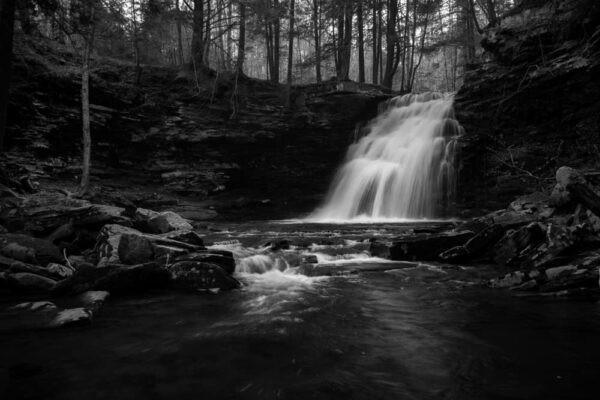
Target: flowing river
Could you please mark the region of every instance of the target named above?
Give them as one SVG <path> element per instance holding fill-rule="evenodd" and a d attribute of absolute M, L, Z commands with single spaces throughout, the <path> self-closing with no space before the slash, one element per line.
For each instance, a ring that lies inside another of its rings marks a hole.
<path fill-rule="evenodd" d="M 397 225 L 324 225 L 255 223 L 235 226 L 208 234 L 209 238 L 234 251 L 237 257 L 237 276 L 244 284 L 244 289 L 218 293 L 188 294 L 162 292 L 109 299 L 91 326 L 56 330 L 3 331 L 0 337 L 0 398 L 5 399 L 481 399 L 595 399 L 600 358 L 600 302 L 596 300 L 573 300 L 517 297 L 506 291 L 484 288 L 482 281 L 499 273 L 498 267 L 467 267 L 432 264 L 399 265 L 372 257 L 367 251 L 369 238 L 395 236 L 399 231 L 436 229 L 431 224 Z M 320 266 L 354 266 L 358 268 L 384 265 L 369 272 L 349 273 L 345 269 L 335 276 L 305 276 L 296 268 L 297 260 L 309 254 L 316 255 Z M 285 238 L 304 246 L 272 252 L 262 247 L 265 242 Z"/>

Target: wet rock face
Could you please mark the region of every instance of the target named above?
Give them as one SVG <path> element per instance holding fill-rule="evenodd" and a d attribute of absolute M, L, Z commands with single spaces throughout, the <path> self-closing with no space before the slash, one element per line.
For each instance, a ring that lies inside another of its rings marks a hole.
<path fill-rule="evenodd" d="M 153 67 L 144 68 L 139 86 L 130 80 L 132 70 L 110 60 L 98 59 L 92 69 L 91 88 L 91 116 L 93 149 L 93 175 L 111 184 L 116 180 L 147 186 L 162 186 L 167 193 L 196 200 L 217 196 L 215 209 L 248 218 L 247 209 L 252 208 L 272 218 L 274 207 L 296 217 L 298 205 L 309 203 L 302 211 L 310 211 L 325 192 L 331 177 L 350 143 L 355 124 L 375 117 L 378 103 L 390 97 L 375 88 L 372 93 L 340 91 L 333 83 L 295 88 L 293 96 L 296 100 L 291 109 L 286 108 L 281 86 L 246 78 L 235 84 L 223 77 L 220 82 L 200 82 L 205 88 L 198 88 L 194 77 L 177 79 L 177 69 Z M 51 177 L 59 174 L 73 178 L 78 174 L 80 133 L 79 83 L 76 75 L 62 75 L 53 69 L 62 70 L 66 67 L 53 65 L 54 55 L 41 43 L 17 44 L 31 48 L 34 57 L 15 60 L 13 93 L 10 112 L 8 145 L 14 150 L 34 151 L 39 164 Z M 191 209 L 180 213 L 182 217 L 196 220 L 214 218 L 215 210 Z M 239 102 L 234 113 L 230 102 L 235 85 L 238 91 Z M 66 64 L 78 69 L 79 63 L 69 54 L 63 54 Z M 50 65 L 39 65 L 39 59 L 43 59 Z"/>
<path fill-rule="evenodd" d="M 524 1 L 501 20 L 500 26 L 487 31 L 482 42 L 486 58 L 482 63 L 471 65 L 466 75 L 464 84 L 454 99 L 457 118 L 467 132 L 462 142 L 459 188 L 460 202 L 464 207 L 494 209 L 501 208 L 515 196 L 547 188 L 557 167 L 566 164 L 583 169 L 595 169 L 599 168 L 600 116 L 600 3 L 593 0 L 562 0 L 558 1 Z"/>

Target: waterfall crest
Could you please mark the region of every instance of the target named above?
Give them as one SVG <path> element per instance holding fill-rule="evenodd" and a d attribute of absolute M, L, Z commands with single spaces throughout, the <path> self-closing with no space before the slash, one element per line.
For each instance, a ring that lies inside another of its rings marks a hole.
<path fill-rule="evenodd" d="M 426 93 L 417 95 L 411 94 L 396 97 L 385 103 L 383 111 L 368 125 L 367 134 L 350 146 L 344 163 L 337 173 L 323 206 L 315 211 L 308 219 L 326 221 L 380 221 L 436 218 L 442 216 L 443 212 L 451 203 L 455 186 L 455 139 L 463 133 L 463 129 L 454 118 L 452 106 L 453 96 L 437 93 Z"/>

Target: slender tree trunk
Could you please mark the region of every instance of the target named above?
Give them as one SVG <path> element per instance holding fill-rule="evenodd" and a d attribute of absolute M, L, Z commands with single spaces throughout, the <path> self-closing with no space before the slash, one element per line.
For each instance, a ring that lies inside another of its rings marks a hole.
<path fill-rule="evenodd" d="M 372 26 L 372 81 L 373 84 L 378 84 L 378 58 L 379 54 L 378 49 L 378 31 L 377 14 L 377 10 L 378 0 L 373 0 L 372 13 L 372 17 L 373 21 Z"/>
<path fill-rule="evenodd" d="M 3 0 L 0 4 L 0 95 L 0 152 L 4 147 L 4 141 L 6 134 L 7 114 L 11 69 L 11 63 L 13 43 L 14 22 L 15 14 L 15 0 Z"/>
<path fill-rule="evenodd" d="M 338 76 L 339 80 L 348 80 L 349 76 L 351 52 L 352 38 L 352 29 L 353 9 L 350 0 L 346 0 L 344 3 L 343 11 L 338 22 L 339 29 L 338 40 L 340 48 L 339 49 L 339 71 Z"/>
<path fill-rule="evenodd" d="M 176 27 L 177 31 L 177 46 L 178 64 L 181 65 L 184 63 L 182 37 L 182 28 L 181 19 L 182 17 L 179 5 L 179 0 L 176 0 L 175 2 L 177 17 L 176 21 L 177 25 Z"/>
<path fill-rule="evenodd" d="M 226 61 L 227 65 L 227 69 L 232 69 L 232 61 L 233 57 L 232 52 L 232 29 L 228 29 L 227 32 L 226 46 L 227 52 Z M 232 3 L 234 2 L 230 1 L 227 8 L 227 18 L 228 24 L 231 24 L 233 12 Z M 245 33 L 245 4 L 244 7 L 244 35 Z M 242 5 L 240 2 L 240 8 Z M 241 22 L 241 15 L 240 20 Z"/>
<path fill-rule="evenodd" d="M 291 99 L 293 72 L 293 49 L 294 29 L 295 7 L 295 0 L 290 0 L 289 19 L 288 45 L 288 54 L 287 77 L 287 104 L 288 108 L 291 108 Z"/>
<path fill-rule="evenodd" d="M 239 3 L 239 29 L 238 50 L 237 57 L 236 70 L 238 74 L 243 74 L 243 69 L 245 57 L 245 48 L 246 18 L 246 6 L 241 0 Z"/>
<path fill-rule="evenodd" d="M 388 0 L 388 14 L 386 34 L 386 64 L 385 73 L 383 81 L 383 86 L 390 89 L 392 88 L 394 73 L 394 64 L 397 38 L 396 37 L 396 20 L 398 11 L 397 6 L 398 5 L 397 0 Z"/>
<path fill-rule="evenodd" d="M 416 75 L 416 73 L 422 61 L 423 56 L 423 52 L 425 41 L 430 17 L 429 13 L 426 14 L 424 23 L 422 29 L 422 35 L 420 41 L 420 45 L 418 61 L 414 67 L 413 66 L 412 76 L 410 84 L 411 89 L 413 88 Z M 426 4 L 428 9 L 432 0 L 427 0 Z M 470 20 L 468 14 L 466 18 Z"/>
<path fill-rule="evenodd" d="M 192 59 L 195 69 L 201 69 L 204 65 L 204 0 L 194 0 L 193 20 L 192 35 Z"/>
<path fill-rule="evenodd" d="M 274 72 L 273 81 L 279 83 L 280 79 L 280 47 L 281 49 L 280 40 L 281 23 L 280 20 L 279 11 L 277 11 L 277 14 L 273 29 L 274 29 L 274 42 L 273 51 L 274 67 L 275 65 Z M 274 0 L 274 5 L 277 10 L 279 10 L 279 0 Z"/>
<path fill-rule="evenodd" d="M 492 27 L 496 26 L 498 24 L 498 20 L 495 8 L 494 0 L 486 0 L 487 8 L 487 12 L 490 25 Z"/>
<path fill-rule="evenodd" d="M 95 8 L 92 4 L 90 13 L 91 17 L 91 24 L 89 27 L 89 33 L 85 36 L 82 68 L 81 91 L 82 122 L 83 144 L 83 156 L 82 173 L 78 195 L 82 195 L 86 193 L 89 188 L 91 163 L 91 141 L 90 118 L 89 84 L 90 64 L 90 58 L 93 46 L 95 30 L 94 15 Z"/>
<path fill-rule="evenodd" d="M 212 38 L 211 13 L 212 13 L 211 6 L 211 0 L 206 0 L 206 9 L 205 16 L 206 18 L 204 27 L 203 44 L 204 48 L 203 53 L 203 65 L 209 68 L 210 62 L 210 58 L 209 60 L 210 52 L 210 46 Z"/>
<path fill-rule="evenodd" d="M 383 4 L 379 2 L 378 15 L 378 51 L 379 55 L 378 58 L 379 66 L 378 64 L 379 72 L 379 79 L 381 83 L 383 76 Z M 380 1 L 382 0 L 377 0 Z"/>
<path fill-rule="evenodd" d="M 313 6 L 312 15 L 314 32 L 315 50 L 315 67 L 316 79 L 317 83 L 321 83 L 322 79 L 321 74 L 321 59 L 320 36 L 320 9 L 319 0 L 313 0 Z"/>
<path fill-rule="evenodd" d="M 406 0 L 406 5 L 404 19 L 403 35 L 402 58 L 401 84 L 401 91 L 405 91 L 407 87 L 407 76 L 408 72 L 407 65 L 407 57 L 409 50 L 409 25 L 410 19 L 410 1 Z"/>
<path fill-rule="evenodd" d="M 358 32 L 358 48 L 359 70 L 359 82 L 364 83 L 365 81 L 365 71 L 364 48 L 364 38 L 363 15 L 363 8 L 362 3 L 363 2 L 359 1 L 358 6 L 357 16 Z"/>
<path fill-rule="evenodd" d="M 136 4 L 135 0 L 131 0 L 130 4 L 132 11 L 132 44 L 134 56 L 135 68 L 135 74 L 136 78 L 135 81 L 137 85 L 139 85 L 141 77 L 140 59 L 139 50 L 138 30 L 137 21 L 137 16 L 136 18 L 137 13 Z"/>
<path fill-rule="evenodd" d="M 293 74 L 293 47 L 294 29 L 295 7 L 295 0 L 290 0 L 289 19 L 289 29 L 288 36 L 289 34 L 288 43 L 288 56 L 287 75 L 287 79 L 288 89 L 291 89 L 292 78 Z"/>

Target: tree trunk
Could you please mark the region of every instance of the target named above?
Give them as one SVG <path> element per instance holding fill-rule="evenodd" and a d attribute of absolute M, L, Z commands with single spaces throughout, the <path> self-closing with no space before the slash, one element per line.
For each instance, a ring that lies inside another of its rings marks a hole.
<path fill-rule="evenodd" d="M 192 41 L 192 62 L 196 70 L 202 68 L 204 64 L 204 1 L 202 0 L 194 0 L 193 20 Z"/>
<path fill-rule="evenodd" d="M 135 68 L 136 84 L 139 85 L 141 77 L 141 75 L 139 49 L 138 32 L 136 15 L 137 13 L 135 0 L 131 0 L 130 5 L 131 3 L 132 15 L 132 44 L 134 56 Z"/>
<path fill-rule="evenodd" d="M 377 7 L 379 0 L 373 0 L 372 15 L 373 22 L 372 25 L 372 84 L 378 84 L 378 65 L 379 61 L 378 42 L 378 34 L 377 11 Z"/>
<path fill-rule="evenodd" d="M 338 57 L 339 61 L 338 76 L 338 80 L 348 80 L 349 76 L 351 52 L 352 36 L 352 30 L 353 8 L 350 0 L 345 0 L 344 2 L 343 11 L 340 16 L 338 22 L 338 39 L 339 47 L 338 51 L 339 55 Z"/>
<path fill-rule="evenodd" d="M 10 84 L 11 60 L 12 56 L 15 8 L 15 0 L 2 0 L 0 7 L 0 152 L 4 147 L 4 139 L 6 135 L 7 113 L 9 88 Z"/>
<path fill-rule="evenodd" d="M 182 27 L 181 20 L 182 16 L 180 10 L 179 4 L 179 0 L 176 0 L 175 2 L 177 17 L 177 40 L 178 48 L 177 46 L 178 64 L 182 65 L 184 61 L 183 55 L 182 32 Z"/>
<path fill-rule="evenodd" d="M 233 57 L 232 52 L 232 29 L 228 29 L 227 32 L 226 46 L 227 52 L 226 60 L 227 65 L 227 69 L 232 69 L 232 61 Z M 227 20 L 230 25 L 233 13 L 232 2 L 230 1 L 227 8 Z M 244 6 L 244 35 L 245 33 L 245 4 Z M 239 6 L 242 6 L 241 2 Z M 241 21 L 241 15 L 240 18 Z M 239 52 L 238 55 L 239 57 Z"/>
<path fill-rule="evenodd" d="M 358 31 L 358 48 L 359 70 L 359 82 L 364 83 L 365 81 L 365 71 L 364 48 L 364 44 L 363 9 L 362 2 L 359 2 L 358 5 L 357 17 Z"/>
<path fill-rule="evenodd" d="M 91 143 L 90 120 L 89 82 L 90 64 L 90 58 L 93 45 L 95 29 L 94 16 L 95 7 L 91 5 L 91 26 L 89 26 L 89 33 L 85 36 L 82 68 L 81 91 L 82 123 L 83 145 L 83 154 L 82 173 L 78 195 L 82 195 L 86 193 L 89 187 L 91 162 Z"/>
<path fill-rule="evenodd" d="M 317 83 L 321 83 L 322 79 L 321 74 L 321 59 L 320 36 L 320 13 L 319 0 L 313 0 L 313 6 L 312 15 L 314 31 L 315 49 L 315 67 L 316 79 Z"/>
<path fill-rule="evenodd" d="M 289 18 L 288 47 L 288 58 L 287 75 L 287 79 L 288 89 L 292 90 L 291 87 L 293 72 L 293 49 L 294 27 L 295 5 L 295 0 L 290 0 Z"/>
<path fill-rule="evenodd" d="M 281 31 L 280 24 L 280 17 L 278 11 L 277 12 L 277 16 L 274 25 L 273 30 L 274 28 L 273 35 L 274 39 L 273 52 L 274 67 L 273 76 L 273 81 L 279 83 L 280 79 L 280 70 L 279 72 L 280 64 L 280 29 Z M 279 10 L 279 0 L 274 0 L 274 5 L 276 10 Z"/>
<path fill-rule="evenodd" d="M 236 70 L 238 74 L 243 74 L 243 68 L 245 57 L 245 43 L 246 21 L 246 6 L 241 0 L 239 3 L 239 30 L 238 49 L 236 66 Z"/>
<path fill-rule="evenodd" d="M 291 99 L 293 72 L 293 48 L 294 28 L 295 6 L 295 0 L 290 0 L 289 19 L 288 45 L 288 54 L 287 77 L 287 107 L 291 109 Z"/>
<path fill-rule="evenodd" d="M 382 84 L 385 87 L 390 89 L 392 88 L 394 73 L 395 75 L 394 66 L 396 43 L 397 40 L 396 35 L 396 19 L 398 11 L 397 4 L 398 6 L 397 0 L 388 0 L 388 6 L 386 34 L 386 60 L 385 73 Z"/>

